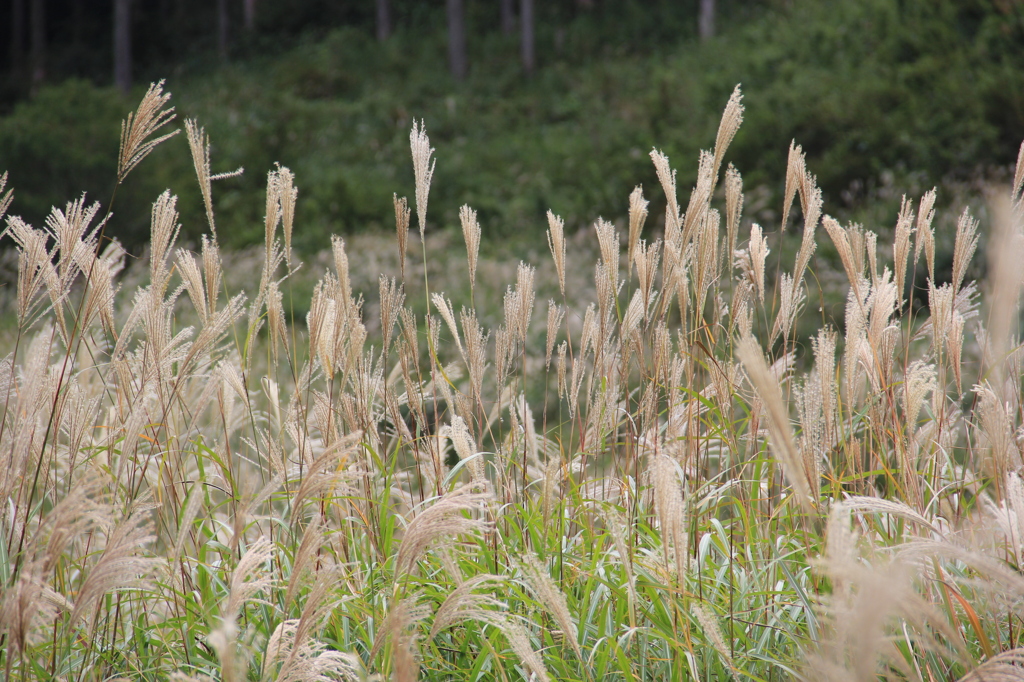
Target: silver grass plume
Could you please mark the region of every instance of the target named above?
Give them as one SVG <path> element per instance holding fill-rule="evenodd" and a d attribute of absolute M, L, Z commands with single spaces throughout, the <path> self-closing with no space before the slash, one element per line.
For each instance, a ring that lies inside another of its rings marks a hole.
<path fill-rule="evenodd" d="M 1007 545 L 1012 554 L 1013 558 L 1018 566 L 1024 564 L 1024 482 L 1019 474 L 1011 472 L 1006 475 L 1005 484 L 1004 500 L 1000 505 L 990 504 L 990 513 L 1006 537 Z"/>
<path fill-rule="evenodd" d="M 185 119 L 186 134 L 190 149 L 198 182 L 201 190 L 209 226 L 214 239 L 216 239 L 216 232 L 212 199 L 212 181 L 239 176 L 244 172 L 244 168 L 240 167 L 234 171 L 215 175 L 211 172 L 210 149 L 209 137 L 195 119 Z"/>
<path fill-rule="evenodd" d="M 890 622 L 898 617 L 909 617 L 913 622 L 928 618 L 929 608 L 913 591 L 909 566 L 904 562 L 895 560 L 876 568 L 861 559 L 857 534 L 851 528 L 850 510 L 839 504 L 829 517 L 825 555 L 819 564 L 819 570 L 830 578 L 833 586 L 832 593 L 824 602 L 823 624 L 825 632 L 806 655 L 806 677 L 831 682 L 857 682 L 877 679 L 879 662 L 893 663 L 887 641 L 887 628 Z"/>
<path fill-rule="evenodd" d="M 410 574 L 419 558 L 434 541 L 444 538 L 459 535 L 485 532 L 491 527 L 487 522 L 463 516 L 462 512 L 483 512 L 492 498 L 491 494 L 471 492 L 472 487 L 464 487 L 447 494 L 419 513 L 409 524 L 399 547 L 395 562 L 395 577 Z"/>
<path fill-rule="evenodd" d="M 564 221 L 549 210 L 547 213 L 549 228 L 547 232 L 548 243 L 551 251 L 559 281 L 560 290 L 563 296 L 565 295 L 565 275 L 566 253 L 564 230 Z"/>
<path fill-rule="evenodd" d="M 177 134 L 178 130 L 154 138 L 153 135 L 161 128 L 172 121 L 174 117 L 174 107 L 165 108 L 171 97 L 170 93 L 163 93 L 164 80 L 150 85 L 136 112 L 130 113 L 122 125 L 121 139 L 117 173 L 118 183 L 122 183 L 130 171 L 148 155 L 159 144 Z"/>
<path fill-rule="evenodd" d="M 294 174 L 287 167 L 278 166 L 278 194 L 280 205 L 285 254 L 286 261 L 290 266 L 291 258 L 291 248 L 294 223 L 295 209 L 297 201 L 298 189 L 294 187 Z"/>
<path fill-rule="evenodd" d="M 410 133 L 410 143 L 416 187 L 415 195 L 416 201 L 416 210 L 421 239 L 425 236 L 425 229 L 430 185 L 436 162 L 431 157 L 435 150 L 431 146 L 423 122 L 417 123 L 414 119 L 412 129 Z"/>
<path fill-rule="evenodd" d="M 528 553 L 523 556 L 520 566 L 530 590 L 538 600 L 541 606 L 555 619 L 574 652 L 579 660 L 584 660 L 578 641 L 578 634 L 576 626 L 572 620 L 565 594 L 560 590 L 550 576 L 548 570 L 535 555 Z"/>
<path fill-rule="evenodd" d="M 812 338 L 812 347 L 815 360 L 815 371 L 820 382 L 819 391 L 822 403 L 822 412 L 824 420 L 823 428 L 826 440 L 824 445 L 831 448 L 837 438 L 838 407 L 837 384 L 835 373 L 837 334 L 831 327 L 820 329 L 817 335 Z"/>
<path fill-rule="evenodd" d="M 787 409 L 778 380 L 768 366 L 760 347 L 752 336 L 740 340 L 737 349 L 737 354 L 752 384 L 764 406 L 768 417 L 771 445 L 776 458 L 781 464 L 786 477 L 795 490 L 798 501 L 808 513 L 813 513 L 815 502 L 812 498 L 812 491 L 818 488 L 817 479 L 812 483 L 811 478 L 817 473 L 806 470 L 797 451 Z"/>
<path fill-rule="evenodd" d="M 806 174 L 805 161 L 805 156 L 801 146 L 796 144 L 794 139 L 790 144 L 787 162 L 786 182 L 785 186 L 782 218 L 780 224 L 781 230 L 785 230 L 788 223 L 788 218 L 792 203 L 800 186 L 803 182 Z"/>
<path fill-rule="evenodd" d="M 0 220 L 5 215 L 13 200 L 13 189 L 6 192 L 6 194 L 3 193 L 8 179 L 8 173 L 6 170 L 0 177 Z"/>
<path fill-rule="evenodd" d="M 399 262 L 401 276 L 404 282 L 405 276 L 405 265 L 407 250 L 407 244 L 411 213 L 406 197 L 398 198 L 397 193 L 393 195 L 394 206 L 396 221 L 396 228 L 399 251 Z"/>
<path fill-rule="evenodd" d="M 717 618 L 709 607 L 700 602 L 694 602 L 692 606 L 692 612 L 707 637 L 715 649 L 723 659 L 730 670 L 734 669 L 733 661 L 724 636 L 719 626 Z"/>
<path fill-rule="evenodd" d="M 390 346 L 393 330 L 399 314 L 404 305 L 405 299 L 404 287 L 396 282 L 395 278 L 389 278 L 381 273 L 379 281 L 381 330 L 383 338 L 384 352 L 386 356 Z"/>
<path fill-rule="evenodd" d="M 611 223 L 599 218 L 595 224 L 595 228 L 601 253 L 601 259 L 605 266 L 605 272 L 613 291 L 617 291 L 618 287 L 619 255 L 619 239 L 617 231 Z"/>
<path fill-rule="evenodd" d="M 709 194 L 713 194 L 718 175 L 725 153 L 742 123 L 744 110 L 740 85 L 737 84 L 727 103 L 722 116 L 716 138 L 714 154 L 714 165 L 712 173 L 712 186 Z"/>
<path fill-rule="evenodd" d="M 960 678 L 958 682 L 1020 682 L 1024 673 L 1024 646 L 999 653 L 986 660 L 966 675 Z M 1017 173 L 1021 172 L 1020 165 Z"/>
<path fill-rule="evenodd" d="M 649 445 L 644 446 L 650 459 L 650 476 L 654 494 L 654 506 L 658 519 L 663 558 L 666 569 L 673 570 L 678 581 L 682 582 L 689 567 L 689 561 L 683 486 L 679 479 L 680 470 L 677 462 L 668 455 L 656 452 L 656 448 Z"/>
<path fill-rule="evenodd" d="M 475 289 L 475 282 L 481 235 L 481 229 L 477 217 L 477 212 L 467 205 L 463 205 L 460 210 L 460 220 L 467 249 L 467 255 L 471 292 L 471 297 Z"/>
<path fill-rule="evenodd" d="M 287 348 L 289 339 L 287 329 L 286 317 L 283 305 L 283 294 L 280 290 L 278 280 L 272 279 L 267 283 L 266 304 L 267 322 L 271 345 L 272 357 L 276 364 L 281 346 Z"/>
<path fill-rule="evenodd" d="M 934 234 L 932 223 L 935 213 L 934 206 L 936 199 L 936 189 L 934 188 L 924 194 L 920 200 L 915 231 L 917 235 L 914 260 L 916 264 L 923 248 L 925 252 L 929 278 L 934 282 L 935 246 Z"/>
<path fill-rule="evenodd" d="M 959 292 L 969 263 L 976 249 L 979 238 L 977 234 L 978 221 L 970 215 L 969 209 L 965 209 L 958 221 L 956 237 L 954 246 L 953 269 L 952 279 L 954 292 Z"/>
<path fill-rule="evenodd" d="M 471 475 L 473 483 L 483 484 L 487 483 L 485 468 L 485 464 L 478 453 L 478 449 L 465 420 L 460 416 L 456 415 L 452 417 L 450 433 L 452 442 L 460 461 L 464 462 Z"/>
<path fill-rule="evenodd" d="M 769 251 L 767 244 L 767 238 L 762 236 L 762 228 L 756 223 L 751 224 L 751 235 L 749 245 L 750 260 L 752 268 L 753 280 L 758 298 L 763 305 L 765 294 L 765 261 Z"/>
<path fill-rule="evenodd" d="M 648 201 L 644 199 L 641 186 L 636 186 L 630 195 L 629 200 L 629 232 L 628 241 L 627 264 L 632 263 L 634 258 L 634 251 L 637 246 L 643 226 L 648 214 Z M 2 191 L 2 186 L 0 186 L 0 191 Z M 2 211 L 0 211 L 0 216 L 2 216 Z"/>
<path fill-rule="evenodd" d="M 724 255 L 730 266 L 737 244 L 739 226 L 742 213 L 744 198 L 742 190 L 742 177 L 738 170 L 730 163 L 726 170 L 725 181 L 726 205 L 726 242 Z"/>
<path fill-rule="evenodd" d="M 397 682 L 414 682 L 417 678 L 419 666 L 417 659 L 417 646 L 418 634 L 416 630 L 417 625 L 429 615 L 429 609 L 426 605 L 418 604 L 419 594 L 413 594 L 403 599 L 394 601 L 378 631 L 368 657 L 371 662 L 376 659 L 386 641 L 390 641 L 392 646 L 392 667 L 394 671 L 393 679 Z"/>
<path fill-rule="evenodd" d="M 18 253 L 17 312 L 19 326 L 24 326 L 36 308 L 37 296 L 43 287 L 51 288 L 57 286 L 58 278 L 57 272 L 52 260 L 53 252 L 47 250 L 47 234 L 43 231 L 32 228 L 16 215 L 8 219 L 8 226 L 2 234 L 10 236 L 16 244 Z"/>
<path fill-rule="evenodd" d="M 715 157 L 710 153 L 702 149 L 698 164 L 697 183 L 691 194 L 683 221 L 682 229 L 678 243 L 683 249 L 695 239 L 704 221 L 709 208 L 716 179 L 715 172 Z M 666 230 L 666 242 L 668 241 Z"/>
<path fill-rule="evenodd" d="M 805 270 L 816 248 L 815 233 L 820 219 L 823 202 L 821 190 L 816 186 L 816 178 L 809 173 L 805 172 L 800 185 L 800 195 L 804 219 L 804 228 L 800 247 L 795 262 L 793 278 L 794 298 L 796 294 L 795 289 L 801 286 Z"/>
<path fill-rule="evenodd" d="M 508 606 L 490 593 L 480 593 L 476 590 L 500 587 L 506 583 L 506 577 L 487 573 L 477 575 L 458 585 L 445 599 L 435 613 L 431 630 L 427 637 L 428 641 L 433 640 L 436 635 L 447 628 L 468 620 L 476 620 L 488 617 L 488 612 L 501 612 Z"/>
<path fill-rule="evenodd" d="M 465 352 L 462 345 L 454 315 L 450 302 L 443 294 L 433 293 L 431 296 L 431 300 L 448 327 L 459 351 L 465 358 Z"/>
<path fill-rule="evenodd" d="M 653 285 L 655 280 L 660 260 L 660 251 L 662 242 L 659 240 L 648 246 L 645 240 L 641 239 L 636 245 L 632 258 L 636 267 L 639 290 L 643 292 L 645 309 L 650 307 Z"/>
<path fill-rule="evenodd" d="M 519 342 L 525 344 L 530 321 L 534 307 L 535 297 L 534 283 L 535 275 L 535 268 L 521 261 L 517 269 L 517 280 L 515 292 L 517 303 L 515 319 L 511 321 L 506 320 L 506 324 L 510 324 L 510 330 L 514 329 Z"/>
<path fill-rule="evenodd" d="M 310 565 L 312 559 L 321 548 L 323 544 L 325 528 L 320 516 L 315 513 L 304 530 L 291 563 L 291 571 L 284 599 L 285 609 L 290 609 L 295 599 L 307 573 L 315 568 Z"/>
<path fill-rule="evenodd" d="M 161 299 L 167 291 L 171 273 L 167 263 L 167 257 L 176 239 L 181 226 L 177 223 L 178 215 L 176 208 L 177 197 L 171 195 L 169 191 L 164 191 L 153 205 L 151 216 L 151 234 L 150 273 L 153 295 Z"/>
<path fill-rule="evenodd" d="M 136 586 L 144 583 L 147 577 L 162 560 L 140 556 L 140 550 L 154 541 L 150 521 L 145 516 L 143 508 L 132 510 L 110 533 L 102 553 L 81 584 L 70 620 L 74 624 L 95 605 L 102 596 L 112 591 Z M 90 623 L 90 632 L 95 623 Z"/>
<path fill-rule="evenodd" d="M 852 289 L 858 299 L 862 299 L 861 284 L 863 268 L 857 261 L 854 246 L 851 242 L 851 232 L 842 228 L 839 223 L 830 216 L 826 215 L 823 219 L 823 225 L 834 243 L 842 262 Z"/>
<path fill-rule="evenodd" d="M 949 363 L 953 370 L 958 394 L 963 392 L 962 379 L 962 354 L 964 334 L 965 318 L 960 312 L 954 310 L 947 333 L 946 340 Z M 1015 373 L 1016 377 L 1020 373 Z"/>
<path fill-rule="evenodd" d="M 635 339 L 635 335 L 639 332 L 646 315 L 646 309 L 642 290 L 637 289 L 632 298 L 623 315 L 621 326 L 620 338 L 624 346 L 630 346 Z"/>
<path fill-rule="evenodd" d="M 804 287 L 785 272 L 780 276 L 780 307 L 775 319 L 769 342 L 774 343 L 780 334 L 785 338 L 787 338 L 797 319 L 806 297 Z"/>
<path fill-rule="evenodd" d="M 460 319 L 466 343 L 466 360 L 473 400 L 478 404 L 482 406 L 482 394 L 483 378 L 486 361 L 486 347 L 489 334 L 485 334 L 476 317 L 475 311 L 463 308 L 460 314 Z"/>
<path fill-rule="evenodd" d="M 310 638 L 312 631 L 320 627 L 338 601 L 329 598 L 336 588 L 339 572 L 334 569 L 322 570 L 312 588 L 306 596 L 306 601 L 299 619 L 285 621 L 276 628 L 267 644 L 267 655 L 264 665 L 264 680 L 269 680 L 278 660 L 284 660 L 274 679 L 283 682 L 307 682 L 311 680 L 333 680 L 338 678 L 355 681 L 360 679 L 361 666 L 358 657 L 327 649 L 323 643 Z"/>
<path fill-rule="evenodd" d="M 678 242 L 682 227 L 677 200 L 676 179 L 676 172 L 671 168 L 668 157 L 658 150 L 652 149 L 650 156 L 655 166 L 657 176 L 661 184 L 666 197 L 665 243 L 675 248 L 682 247 Z"/>
<path fill-rule="evenodd" d="M 895 231 L 893 251 L 895 278 L 898 296 L 898 305 L 902 305 L 905 289 L 907 266 L 910 250 L 910 242 L 913 231 L 914 213 L 910 203 L 904 195 L 901 201 L 901 206 L 898 216 Z"/>

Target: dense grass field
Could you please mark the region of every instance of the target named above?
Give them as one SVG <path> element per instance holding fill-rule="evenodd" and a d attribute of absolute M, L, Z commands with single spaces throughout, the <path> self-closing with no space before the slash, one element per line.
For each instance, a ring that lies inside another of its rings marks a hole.
<path fill-rule="evenodd" d="M 830 216 L 800 146 L 790 145 L 779 222 L 763 227 L 744 217 L 744 179 L 725 154 L 745 114 L 739 87 L 729 98 L 716 136 L 697 160 L 696 187 L 678 187 L 672 159 L 651 151 L 665 213 L 663 233 L 645 229 L 652 186 L 622 197 L 622 214 L 572 235 L 555 213 L 532 265 L 480 253 L 481 226 L 471 206 L 459 212 L 464 243 L 436 231 L 427 211 L 436 154 L 422 125 L 414 121 L 409 139 L 416 192 L 394 199 L 395 237 L 324 238 L 327 256 L 303 266 L 292 249 L 303 180 L 281 165 L 267 170 L 264 248 L 259 252 L 221 253 L 208 137 L 199 122 L 184 122 L 209 231 L 193 250 L 180 246 L 176 196 L 155 197 L 147 257 L 132 263 L 104 231 L 120 196 L 105 205 L 72 201 L 34 228 L 17 217 L 17 195 L 0 187 L 0 213 L 17 248 L 15 275 L 2 291 L 4 329 L 0 381 L 0 662 L 6 679 L 483 680 L 1018 680 L 1024 678 L 1024 403 L 1018 317 L 1024 248 L 1024 157 L 1009 187 L 992 189 L 980 220 L 967 210 L 945 223 L 934 215 L 935 192 L 907 198 L 886 225 L 841 225 Z M 170 95 L 155 84 L 122 128 L 117 187 L 173 129 Z M 835 254 L 841 273 L 815 254 L 819 243 Z M 945 242 L 953 242 L 951 267 L 941 264 Z"/>

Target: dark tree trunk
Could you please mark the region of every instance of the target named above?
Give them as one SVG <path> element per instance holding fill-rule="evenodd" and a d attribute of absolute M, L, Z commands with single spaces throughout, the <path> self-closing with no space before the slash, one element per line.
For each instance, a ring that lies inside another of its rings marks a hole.
<path fill-rule="evenodd" d="M 227 0 L 217 0 L 217 41 L 218 53 L 221 61 L 227 61 L 228 51 L 229 16 Z"/>
<path fill-rule="evenodd" d="M 702 41 L 706 41 L 713 37 L 715 30 L 715 0 L 700 0 L 699 13 L 699 36 Z"/>
<path fill-rule="evenodd" d="M 524 69 L 528 74 L 533 72 L 535 68 L 535 45 L 534 22 L 534 9 L 533 0 L 520 0 L 521 53 L 522 64 Z"/>
<path fill-rule="evenodd" d="M 20 80 L 24 64 L 24 56 L 25 46 L 24 39 L 25 9 L 24 0 L 12 0 L 11 11 L 9 54 L 12 74 L 16 80 Z"/>
<path fill-rule="evenodd" d="M 456 80 L 463 80 L 468 72 L 468 67 L 466 49 L 465 18 L 463 0 L 447 0 L 448 48 L 450 69 L 453 76 Z"/>
<path fill-rule="evenodd" d="M 127 93 L 131 89 L 132 74 L 131 25 L 131 0 L 114 0 L 114 79 L 116 87 L 123 93 Z"/>
<path fill-rule="evenodd" d="M 378 41 L 383 42 L 387 40 L 391 34 L 390 0 L 376 0 L 376 31 Z"/>
<path fill-rule="evenodd" d="M 31 81 L 34 87 L 44 81 L 46 74 L 46 53 L 47 49 L 46 32 L 45 0 L 31 0 L 30 9 L 31 59 Z"/>
<path fill-rule="evenodd" d="M 500 0 L 500 7 L 501 29 L 504 35 L 509 36 L 513 34 L 515 30 L 514 0 Z"/>
<path fill-rule="evenodd" d="M 255 26 L 256 6 L 256 0 L 243 0 L 243 23 L 245 30 L 250 32 L 254 30 Z"/>

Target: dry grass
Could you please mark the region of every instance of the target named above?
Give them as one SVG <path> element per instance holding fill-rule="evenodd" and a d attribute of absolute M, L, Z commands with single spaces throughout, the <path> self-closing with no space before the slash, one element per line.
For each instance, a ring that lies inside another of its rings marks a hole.
<path fill-rule="evenodd" d="M 17 244 L 16 276 L 4 297 L 13 323 L 0 372 L 0 663 L 12 679 L 504 679 L 1021 679 L 1024 546 L 1023 352 L 1017 325 L 1024 239 L 1024 159 L 986 226 L 965 211 L 958 219 L 949 282 L 936 271 L 935 192 L 902 203 L 889 249 L 878 240 L 889 228 L 841 225 L 828 215 L 800 147 L 791 145 L 782 222 L 775 231 L 744 221 L 742 177 L 724 158 L 744 114 L 738 88 L 727 105 L 713 151 L 701 154 L 699 180 L 682 211 L 669 158 L 651 153 L 667 202 L 664 235 L 643 238 L 648 202 L 637 187 L 621 224 L 599 220 L 593 230 L 570 236 L 559 216 L 548 213 L 550 261 L 515 264 L 481 254 L 481 226 L 470 206 L 460 212 L 467 268 L 449 267 L 457 238 L 430 230 L 427 208 L 435 152 L 421 123 L 411 131 L 416 207 L 395 195 L 397 240 L 367 235 L 334 240 L 322 258 L 302 268 L 290 249 L 300 180 L 280 166 L 268 172 L 264 249 L 257 253 L 221 254 L 215 230 L 208 139 L 195 121 L 185 122 L 210 230 L 197 255 L 177 246 L 177 201 L 167 192 L 154 202 L 149 259 L 123 271 L 123 253 L 104 239 L 100 206 L 74 201 L 37 229 L 10 215 L 4 232 Z M 848 280 L 843 328 L 808 312 L 808 278 L 830 268 L 816 253 L 818 224 L 825 228 Z M 124 125 L 119 181 L 159 143 L 172 112 L 158 84 Z M 981 286 L 967 279 L 983 231 L 988 230 L 989 278 Z M 804 225 L 792 265 L 777 257 L 790 216 Z M 412 207 L 417 213 L 420 248 L 408 248 Z M 0 215 L 16 205 L 0 178 Z"/>

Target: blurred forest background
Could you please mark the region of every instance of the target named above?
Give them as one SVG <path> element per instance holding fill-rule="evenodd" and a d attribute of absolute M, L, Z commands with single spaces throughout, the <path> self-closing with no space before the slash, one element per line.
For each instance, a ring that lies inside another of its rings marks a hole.
<path fill-rule="evenodd" d="M 970 189 L 1002 179 L 1024 136 L 1024 1 L 1010 0 L 2 0 L 5 48 L 0 57 L 0 164 L 16 194 L 12 211 L 39 226 L 50 209 L 84 193 L 106 205 L 112 198 L 121 121 L 151 81 L 165 79 L 180 118 L 196 118 L 211 134 L 214 173 L 245 167 L 244 176 L 218 181 L 214 190 L 221 242 L 230 247 L 262 242 L 265 174 L 277 162 L 295 171 L 300 192 L 295 246 L 301 250 L 325 248 L 330 234 L 393 228 L 392 193 L 413 194 L 407 137 L 413 118 L 423 118 L 439 159 L 430 201 L 432 227 L 455 226 L 462 203 L 478 208 L 486 242 L 523 234 L 541 244 L 549 207 L 577 228 L 595 219 L 624 217 L 629 191 L 642 182 L 656 217 L 664 205 L 648 155 L 653 146 L 665 151 L 678 169 L 681 194 L 693 185 L 699 149 L 711 147 L 722 108 L 736 83 L 743 86 L 748 115 L 729 157 L 744 175 L 748 215 L 770 226 L 781 194 L 790 139 L 802 145 L 825 193 L 825 210 L 844 217 L 894 222 L 900 192 L 918 194 L 935 185 Z M 179 135 L 137 170 L 116 198 L 110 232 L 135 249 L 148 238 L 149 204 L 167 186 L 180 197 L 186 239 L 196 240 L 206 225 L 186 140 Z"/>

